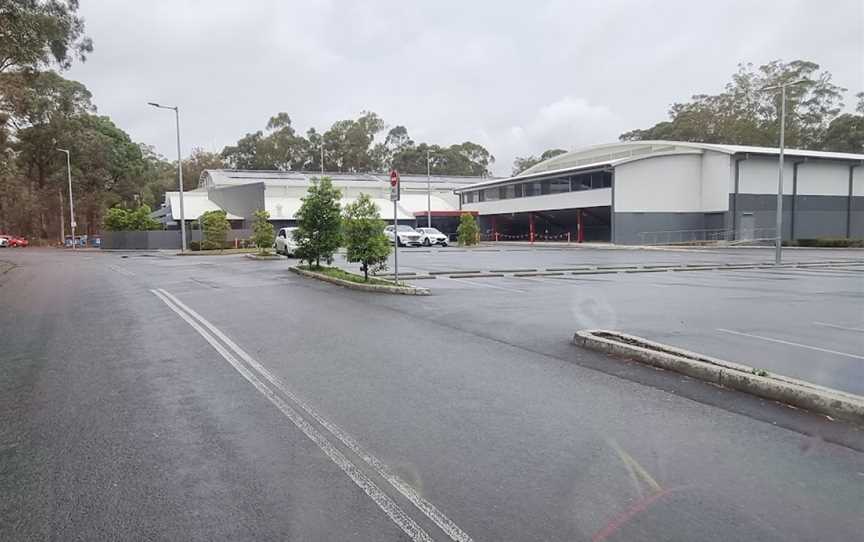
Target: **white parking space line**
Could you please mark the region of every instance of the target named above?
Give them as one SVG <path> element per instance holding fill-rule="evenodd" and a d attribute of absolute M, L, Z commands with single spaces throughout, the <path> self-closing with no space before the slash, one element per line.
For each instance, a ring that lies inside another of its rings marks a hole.
<path fill-rule="evenodd" d="M 441 277 L 445 280 L 457 282 L 470 285 L 501 290 L 520 293 L 527 293 L 527 291 L 516 288 L 506 287 L 494 285 L 490 284 L 486 282 L 482 282 L 475 280 L 469 280 L 457 278 L 445 277 Z"/>
<path fill-rule="evenodd" d="M 859 328 L 842 326 L 834 324 L 822 322 L 811 322 L 815 325 L 831 328 L 849 331 L 860 332 L 864 332 L 864 328 Z"/>
<path fill-rule="evenodd" d="M 417 493 L 415 489 L 400 478 L 382 461 L 361 447 L 358 442 L 337 425 L 327 420 L 304 401 L 289 390 L 285 384 L 211 323 L 166 290 L 150 290 L 195 329 L 239 372 L 275 405 L 335 463 L 407 534 L 414 540 L 431 541 L 431 537 L 385 493 L 311 425 L 257 376 L 261 376 L 325 428 L 336 438 L 365 462 L 437 525 L 455 542 L 472 542 L 471 538 L 436 507 Z M 212 336 L 217 337 L 249 366 L 240 363 Z M 198 322 L 209 330 L 213 335 L 201 328 Z"/>
<path fill-rule="evenodd" d="M 717 328 L 717 331 L 730 334 L 748 337 L 776 343 L 788 345 L 836 355 L 864 360 L 864 356 L 817 347 L 794 342 L 741 332 L 721 328 Z"/>
<path fill-rule="evenodd" d="M 118 273 L 129 277 L 136 276 L 135 272 L 130 271 L 118 266 L 114 265 L 109 265 L 108 267 L 114 271 Z"/>

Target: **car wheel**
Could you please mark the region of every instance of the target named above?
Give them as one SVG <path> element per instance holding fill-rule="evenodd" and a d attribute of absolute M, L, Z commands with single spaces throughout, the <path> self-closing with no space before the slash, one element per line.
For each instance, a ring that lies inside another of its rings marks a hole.
<path fill-rule="evenodd" d="M 429 238 L 425 238 L 422 245 L 427 247 L 431 246 L 431 242 L 430 242 Z"/>
<path fill-rule="evenodd" d="M 400 241 L 402 240 L 397 239 L 396 243 L 398 247 L 402 247 L 405 245 Z"/>
<path fill-rule="evenodd" d="M 441 245 L 442 247 L 446 247 L 448 246 L 448 242 L 446 241 L 442 241 Z"/>

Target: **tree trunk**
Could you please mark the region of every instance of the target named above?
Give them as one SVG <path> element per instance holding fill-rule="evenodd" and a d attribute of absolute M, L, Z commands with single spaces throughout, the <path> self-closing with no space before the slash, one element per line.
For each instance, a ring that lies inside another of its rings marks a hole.
<path fill-rule="evenodd" d="M 368 282 L 368 264 L 364 262 L 362 266 L 362 269 L 364 273 L 364 281 Z"/>

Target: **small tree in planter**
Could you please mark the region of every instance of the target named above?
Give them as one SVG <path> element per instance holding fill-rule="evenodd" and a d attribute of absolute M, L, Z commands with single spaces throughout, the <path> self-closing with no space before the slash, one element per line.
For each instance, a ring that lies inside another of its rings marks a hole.
<path fill-rule="evenodd" d="M 459 245 L 464 246 L 468 246 L 477 244 L 479 235 L 479 230 L 476 221 L 472 215 L 468 213 L 463 213 L 460 217 L 460 222 L 457 229 L 457 237 Z"/>
<path fill-rule="evenodd" d="M 202 250 L 207 250 L 224 249 L 226 242 L 226 237 L 227 233 L 230 228 L 230 223 L 228 222 L 226 212 L 221 210 L 216 210 L 203 213 L 200 218 L 203 236 L 203 241 L 201 245 Z"/>
<path fill-rule="evenodd" d="M 273 226 L 269 221 L 270 215 L 266 210 L 259 210 L 254 213 L 255 219 L 253 226 L 253 233 L 252 238 L 259 250 L 259 254 L 265 255 L 269 254 L 269 248 L 273 245 L 275 238 L 275 234 Z"/>
<path fill-rule="evenodd" d="M 343 218 L 343 231 L 344 239 L 347 250 L 346 259 L 350 262 L 359 262 L 364 273 L 364 277 L 367 282 L 369 270 L 378 271 L 387 269 L 387 261 L 390 251 L 390 244 L 384 233 L 385 223 L 380 217 L 379 211 L 368 195 L 362 194 L 357 200 L 345 207 Z"/>
<path fill-rule="evenodd" d="M 319 180 L 313 178 L 311 184 L 300 208 L 295 214 L 297 221 L 297 228 L 293 234 L 298 247 L 295 252 L 299 259 L 308 262 L 309 267 L 320 267 L 321 260 L 331 264 L 333 255 L 341 244 L 341 191 L 333 186 L 330 177 L 324 177 Z"/>

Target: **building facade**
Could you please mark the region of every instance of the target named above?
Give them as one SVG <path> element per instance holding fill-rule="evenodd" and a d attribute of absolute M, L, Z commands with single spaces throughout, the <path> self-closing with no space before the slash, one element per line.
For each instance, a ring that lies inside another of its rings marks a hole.
<path fill-rule="evenodd" d="M 355 201 L 362 193 L 370 196 L 384 220 L 393 221 L 394 207 L 389 198 L 390 187 L 388 174 L 322 173 L 265 171 L 215 170 L 202 171 L 197 188 L 184 192 L 183 213 L 186 223 L 194 228 L 203 213 L 213 210 L 224 210 L 234 230 L 251 229 L 255 211 L 263 209 L 269 212 L 271 222 L 277 227 L 293 226 L 296 222 L 295 216 L 313 179 L 324 176 L 331 178 L 335 186 L 342 191 L 342 205 Z M 427 210 L 431 209 L 432 225 L 447 233 L 454 233 L 460 211 L 455 189 L 477 183 L 482 177 L 400 175 L 401 197 L 396 206 L 396 216 L 400 224 L 426 225 Z M 162 207 L 153 213 L 154 218 L 162 222 L 166 229 L 179 229 L 180 213 L 180 192 L 167 192 Z"/>
<path fill-rule="evenodd" d="M 479 213 L 482 231 L 492 239 L 562 239 L 611 242 L 619 244 L 656 244 L 718 239 L 743 240 L 776 237 L 775 219 L 778 184 L 778 148 L 663 141 L 634 141 L 595 146 L 562 154 L 536 165 L 515 177 L 488 180 L 455 189 L 462 209 Z M 864 238 L 864 155 L 790 149 L 785 151 L 783 202 L 783 238 L 787 240 L 819 237 Z"/>

